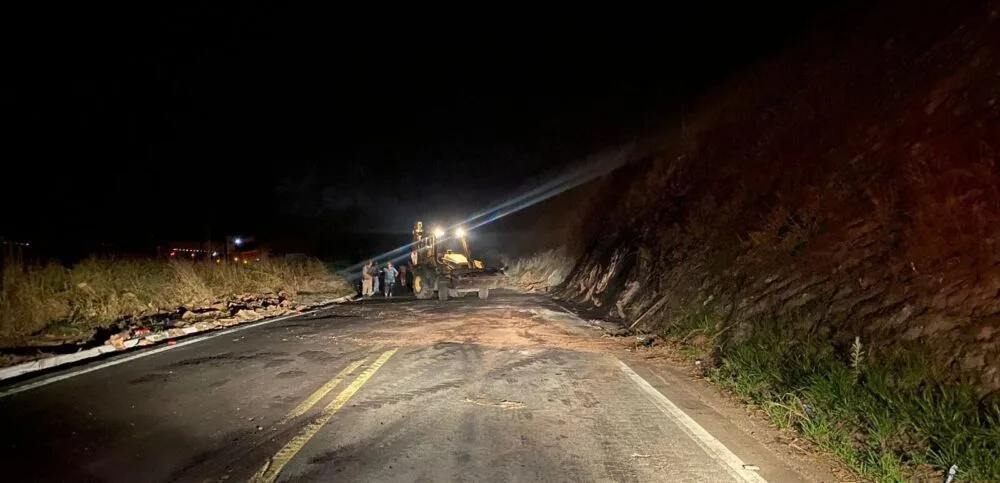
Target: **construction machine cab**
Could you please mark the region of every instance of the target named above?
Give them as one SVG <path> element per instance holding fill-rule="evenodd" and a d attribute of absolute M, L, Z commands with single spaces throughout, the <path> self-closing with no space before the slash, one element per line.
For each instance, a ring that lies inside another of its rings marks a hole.
<path fill-rule="evenodd" d="M 503 274 L 499 269 L 485 268 L 483 262 L 472 257 L 465 230 L 461 228 L 455 229 L 453 237 L 446 237 L 446 232 L 441 228 L 434 228 L 429 234 L 425 233 L 422 221 L 417 221 L 413 230 L 414 240 L 411 254 L 414 270 L 414 292 L 418 298 L 431 298 L 436 291 L 440 300 L 446 300 L 450 296 L 460 296 L 470 292 L 477 292 L 482 299 L 488 298 L 489 289 L 502 286 Z M 456 241 L 460 243 L 461 254 L 443 245 Z"/>

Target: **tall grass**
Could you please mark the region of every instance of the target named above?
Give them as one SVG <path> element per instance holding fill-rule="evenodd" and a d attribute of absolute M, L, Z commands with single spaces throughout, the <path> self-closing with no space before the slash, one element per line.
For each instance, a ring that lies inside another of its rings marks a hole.
<path fill-rule="evenodd" d="M 311 259 L 265 258 L 258 262 L 244 265 L 141 259 L 131 260 L 90 258 L 68 268 L 52 263 L 41 266 L 28 266 L 11 260 L 4 264 L 0 289 L 0 342 L 17 343 L 54 326 L 62 326 L 78 331 L 110 326 L 124 319 L 174 310 L 182 306 L 189 308 L 203 306 L 241 294 L 324 292 L 348 293 L 350 289 L 342 279 L 331 276 L 322 263 Z"/>
<path fill-rule="evenodd" d="M 797 430 L 826 450 L 833 452 L 859 473 L 876 481 L 910 481 L 927 478 L 927 473 L 942 472 L 957 464 L 959 479 L 965 481 L 1000 481 L 1000 404 L 980 400 L 971 387 L 941 384 L 938 376 L 930 371 L 919 350 L 898 350 L 877 360 L 866 355 L 862 340 L 857 338 L 851 346 L 838 349 L 828 343 L 792 341 L 779 320 L 760 322 L 746 341 L 716 347 L 721 363 L 709 373 L 711 380 L 764 410 L 776 425 Z"/>

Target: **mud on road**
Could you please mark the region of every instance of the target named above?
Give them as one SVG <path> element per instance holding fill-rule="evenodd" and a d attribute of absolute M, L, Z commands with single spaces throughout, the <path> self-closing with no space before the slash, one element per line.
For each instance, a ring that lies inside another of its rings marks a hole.
<path fill-rule="evenodd" d="M 5 426 L 0 436 L 0 461 L 7 481 L 332 481 L 829 481 L 781 456 L 732 423 L 733 415 L 722 415 L 685 390 L 688 380 L 655 371 L 629 351 L 629 339 L 607 337 L 599 326 L 581 320 L 543 296 L 502 295 L 488 300 L 462 299 L 448 301 L 366 300 L 219 336 L 108 367 L 84 367 L 87 371 L 0 399 Z M 741 461 L 761 469 L 747 471 Z"/>
<path fill-rule="evenodd" d="M 521 307 L 502 302 L 480 301 L 469 298 L 449 305 L 417 301 L 336 307 L 330 310 L 332 314 L 361 316 L 381 322 L 349 339 L 360 344 L 383 345 L 430 345 L 442 343 L 474 344 L 492 348 L 529 347 L 543 346 L 548 348 L 595 352 L 621 349 L 623 340 L 604 337 L 601 327 L 580 324 L 580 318 L 552 303 L 537 304 Z"/>

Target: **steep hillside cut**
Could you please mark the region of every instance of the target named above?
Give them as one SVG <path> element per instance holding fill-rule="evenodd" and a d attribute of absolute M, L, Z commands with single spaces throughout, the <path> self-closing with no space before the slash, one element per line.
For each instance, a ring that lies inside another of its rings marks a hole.
<path fill-rule="evenodd" d="M 857 14 L 849 28 L 832 20 L 798 48 L 736 77 L 696 108 L 657 153 L 590 187 L 597 202 L 587 249 L 561 289 L 562 296 L 606 309 L 609 316 L 646 330 L 666 332 L 680 325 L 698 331 L 691 318 L 707 317 L 715 344 L 739 343 L 768 321 L 791 340 L 820 342 L 843 354 L 859 343 L 871 360 L 885 359 L 901 349 L 922 355 L 942 378 L 974 383 L 982 396 L 1000 388 L 1000 2 L 938 2 L 934 6 L 891 5 Z"/>

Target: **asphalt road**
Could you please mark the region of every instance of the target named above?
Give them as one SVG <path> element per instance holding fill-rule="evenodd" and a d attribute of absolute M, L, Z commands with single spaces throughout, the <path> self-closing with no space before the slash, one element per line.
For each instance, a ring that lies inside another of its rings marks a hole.
<path fill-rule="evenodd" d="M 107 367 L 105 361 L 70 369 L 60 375 L 94 370 L 0 398 L 0 479 L 7 481 L 591 481 L 795 481 L 802 476 L 695 402 L 677 404 L 648 382 L 638 362 L 622 362 L 621 344 L 544 297 L 508 294 L 482 301 L 471 297 L 451 301 L 381 300 L 341 305 L 312 314 L 251 327 Z M 761 470 L 743 468 L 749 456 Z M 690 417 L 711 423 L 704 427 Z"/>

